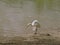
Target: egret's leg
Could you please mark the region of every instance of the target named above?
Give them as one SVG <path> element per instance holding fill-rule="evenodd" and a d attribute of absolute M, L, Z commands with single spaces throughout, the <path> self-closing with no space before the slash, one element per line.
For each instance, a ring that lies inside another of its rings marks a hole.
<path fill-rule="evenodd" d="M 36 27 L 34 34 L 35 36 L 37 33 L 37 29 Z"/>

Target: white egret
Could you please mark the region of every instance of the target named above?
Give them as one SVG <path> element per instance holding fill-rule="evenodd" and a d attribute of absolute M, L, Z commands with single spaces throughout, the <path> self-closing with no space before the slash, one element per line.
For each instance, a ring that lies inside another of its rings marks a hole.
<path fill-rule="evenodd" d="M 31 24 L 32 28 L 33 32 L 34 30 L 34 34 L 38 34 L 37 33 L 38 28 L 40 28 L 40 25 L 38 20 L 34 20 L 30 23 L 28 23 L 26 28 L 28 28 Z"/>

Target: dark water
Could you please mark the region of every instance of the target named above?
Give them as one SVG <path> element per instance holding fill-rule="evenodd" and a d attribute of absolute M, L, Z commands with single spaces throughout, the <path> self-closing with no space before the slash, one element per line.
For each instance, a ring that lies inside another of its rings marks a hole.
<path fill-rule="evenodd" d="M 15 35 L 19 36 L 21 34 L 25 34 L 27 31 L 27 33 L 31 33 L 33 31 L 31 29 L 25 30 L 26 25 L 30 22 L 31 22 L 35 19 L 39 20 L 41 25 L 41 29 L 39 30 L 59 30 L 60 24 L 60 5 L 59 7 L 60 3 L 59 4 L 60 1 L 59 0 L 55 0 L 51 1 L 49 0 L 43 1 L 45 0 L 41 1 L 43 0 L 38 1 L 40 0 L 36 1 L 37 0 L 33 1 L 35 0 L 26 0 L 24 1 L 24 0 L 20 2 L 22 3 L 16 3 L 18 4 L 13 3 L 15 4 L 9 3 L 5 3 L 5 1 L 0 1 L 0 30 L 1 34 L 0 35 L 9 36 L 17 36 Z M 19 1 L 18 0 L 18 2 L 19 2 Z"/>

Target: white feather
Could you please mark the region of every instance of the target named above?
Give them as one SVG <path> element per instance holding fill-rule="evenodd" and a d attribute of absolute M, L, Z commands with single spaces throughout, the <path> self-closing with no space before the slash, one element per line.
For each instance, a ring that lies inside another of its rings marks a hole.
<path fill-rule="evenodd" d="M 39 21 L 38 20 L 34 20 L 32 23 L 32 26 L 36 24 L 34 23 Z"/>

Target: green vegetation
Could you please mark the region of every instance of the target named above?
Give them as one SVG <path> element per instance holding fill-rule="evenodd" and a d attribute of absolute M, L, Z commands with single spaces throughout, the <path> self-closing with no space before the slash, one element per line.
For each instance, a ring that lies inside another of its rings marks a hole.
<path fill-rule="evenodd" d="M 43 8 L 44 2 L 44 0 L 35 0 L 35 3 L 38 11 L 39 11 Z"/>
<path fill-rule="evenodd" d="M 36 5 L 37 9 L 39 11 L 44 8 L 44 4 L 46 3 L 47 4 L 47 7 L 48 9 L 56 8 L 57 7 L 57 10 L 58 8 L 60 9 L 60 1 L 59 0 L 30 0 L 35 2 L 35 5 Z M 2 1 L 8 4 L 18 4 L 19 5 L 19 4 L 22 4 L 25 0 L 0 0 L 0 1 Z M 28 1 L 26 0 L 26 1 Z M 44 3 L 44 2 L 46 2 Z"/>

